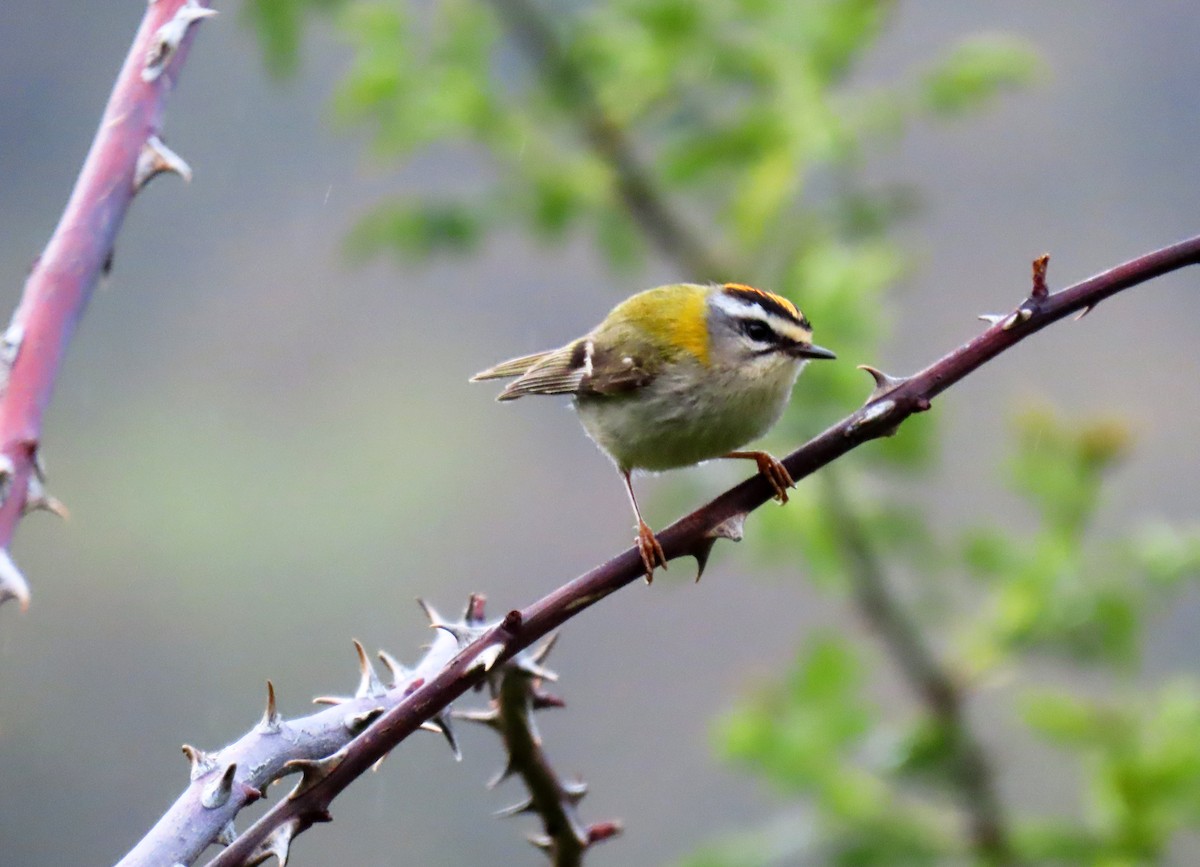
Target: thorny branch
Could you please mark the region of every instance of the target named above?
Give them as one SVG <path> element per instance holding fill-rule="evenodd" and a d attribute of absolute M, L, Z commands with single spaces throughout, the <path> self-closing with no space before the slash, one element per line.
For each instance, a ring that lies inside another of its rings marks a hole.
<path fill-rule="evenodd" d="M 20 517 L 32 509 L 43 508 L 63 514 L 62 504 L 45 494 L 38 450 L 42 422 L 65 350 L 98 280 L 111 264 L 116 236 L 134 196 L 155 174 L 171 170 L 189 179 L 191 169 L 159 139 L 165 100 L 173 87 L 195 30 L 191 24 L 214 13 L 206 0 L 162 0 L 150 3 L 120 72 L 79 177 L 57 227 L 28 276 L 20 302 L 0 342 L 0 603 L 11 597 L 28 607 L 29 587 L 8 553 Z"/>
<path fill-rule="evenodd" d="M 630 549 L 566 584 L 522 610 L 513 610 L 499 624 L 459 634 L 464 649 L 336 754 L 309 767 L 298 787 L 243 833 L 209 865 L 215 867 L 260 863 L 274 835 L 284 832 L 289 839 L 316 821 L 327 820 L 333 799 L 402 740 L 484 678 L 488 669 L 509 659 L 584 610 L 644 575 L 637 548 Z M 912 414 L 929 410 L 934 398 L 1002 352 L 1044 328 L 1076 312 L 1086 312 L 1114 294 L 1183 267 L 1200 264 L 1200 240 L 1198 236 L 1129 261 L 1051 295 L 1036 289 L 1009 314 L 997 317 L 987 330 L 910 377 L 894 377 L 868 368 L 877 385 L 865 405 L 782 460 L 793 478 L 799 481 L 864 443 L 889 435 Z M 668 560 L 691 555 L 704 564 L 717 538 L 741 539 L 746 516 L 774 496 L 766 478 L 756 474 L 657 534 Z"/>
<path fill-rule="evenodd" d="M 578 817 L 577 806 L 588 791 L 583 780 L 564 780 L 557 775 L 545 752 L 533 715 L 535 711 L 563 706 L 562 700 L 544 691 L 543 682 L 557 678 L 542 665 L 557 636 L 553 635 L 537 649 L 519 655 L 501 667 L 497 675 L 491 679 L 492 701 L 487 709 L 457 712 L 454 717 L 480 723 L 493 729 L 503 741 L 508 763 L 490 784 L 493 788 L 509 777 L 519 777 L 529 792 L 528 797 L 499 813 L 501 817 L 535 814 L 541 819 L 543 833 L 530 836 L 530 842 L 549 855 L 553 867 L 580 867 L 585 852 L 597 843 L 619 834 L 622 828 L 620 822 L 608 821 L 585 824 Z"/>

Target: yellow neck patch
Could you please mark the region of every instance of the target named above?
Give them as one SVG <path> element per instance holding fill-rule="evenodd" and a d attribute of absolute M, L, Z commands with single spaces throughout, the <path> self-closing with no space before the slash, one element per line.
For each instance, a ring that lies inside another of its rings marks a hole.
<path fill-rule="evenodd" d="M 609 320 L 622 323 L 623 327 L 635 329 L 642 339 L 650 338 L 657 351 L 669 356 L 686 351 L 706 366 L 709 362 L 709 343 L 707 313 L 707 287 L 691 284 L 671 284 L 639 293 L 621 303 L 610 315 Z"/>

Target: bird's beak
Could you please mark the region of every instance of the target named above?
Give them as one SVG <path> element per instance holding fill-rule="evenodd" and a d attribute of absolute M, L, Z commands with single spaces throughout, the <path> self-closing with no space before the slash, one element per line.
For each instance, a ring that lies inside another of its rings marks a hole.
<path fill-rule="evenodd" d="M 818 345 L 797 345 L 791 349 L 791 354 L 797 357 L 812 359 L 836 359 L 835 353 Z"/>

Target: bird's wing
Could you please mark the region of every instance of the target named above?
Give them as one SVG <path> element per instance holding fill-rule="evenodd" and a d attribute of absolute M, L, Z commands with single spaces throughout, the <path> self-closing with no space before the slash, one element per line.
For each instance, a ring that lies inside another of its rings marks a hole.
<path fill-rule="evenodd" d="M 642 387 L 654 379 L 653 374 L 636 356 L 598 352 L 589 336 L 561 348 L 504 362 L 473 377 L 473 381 L 518 376 L 500 394 L 497 399 L 503 401 L 511 400 L 530 394 L 612 395 Z"/>

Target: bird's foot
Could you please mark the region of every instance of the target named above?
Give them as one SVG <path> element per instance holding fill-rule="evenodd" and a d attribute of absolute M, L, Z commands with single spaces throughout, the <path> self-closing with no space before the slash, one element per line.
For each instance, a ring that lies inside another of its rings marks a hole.
<path fill-rule="evenodd" d="M 667 567 L 667 560 L 662 547 L 651 529 L 643 522 L 639 520 L 636 544 L 645 570 L 645 579 L 647 584 L 652 583 L 654 569 L 660 565 L 665 571 Z"/>
<path fill-rule="evenodd" d="M 760 474 L 764 476 L 774 490 L 774 496 L 780 505 L 787 504 L 788 498 L 787 490 L 795 486 L 795 482 L 784 465 L 767 452 L 759 451 L 740 453 L 739 455 L 755 460 Z"/>

